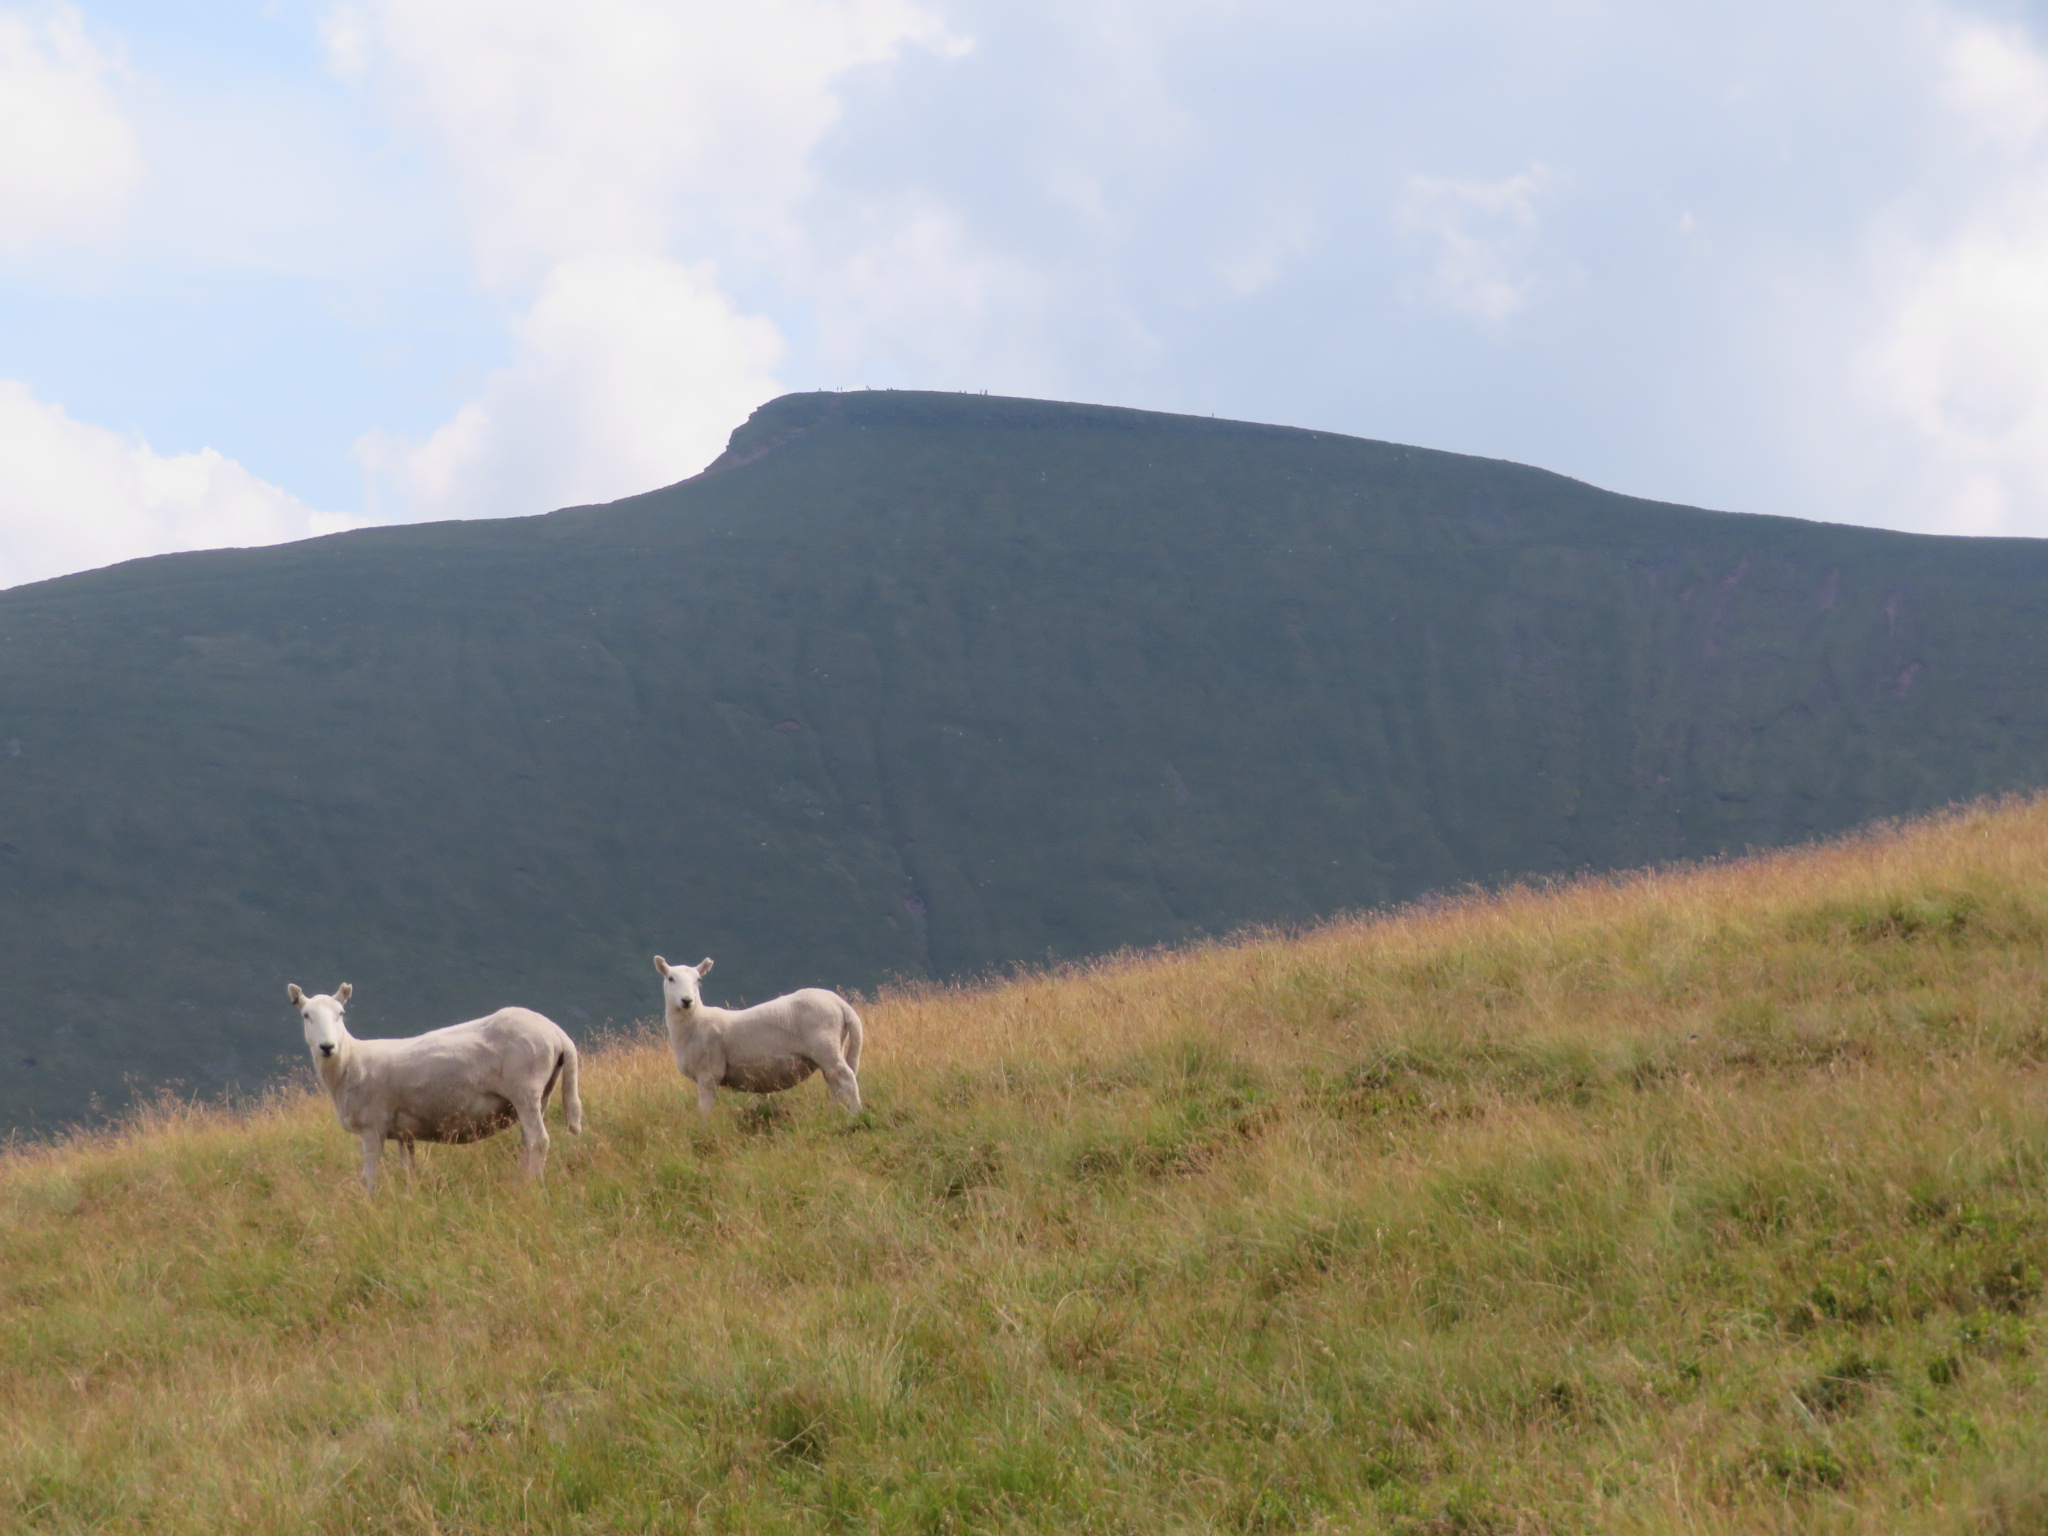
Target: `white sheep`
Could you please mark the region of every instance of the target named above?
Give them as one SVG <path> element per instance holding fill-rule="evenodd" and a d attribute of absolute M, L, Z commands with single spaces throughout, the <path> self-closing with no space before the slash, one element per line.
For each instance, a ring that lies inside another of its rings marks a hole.
<path fill-rule="evenodd" d="M 332 994 L 305 995 L 296 984 L 288 985 L 288 1000 L 299 1009 L 314 1066 L 329 1093 L 342 1126 L 361 1137 L 365 1189 L 374 1194 L 383 1141 L 397 1139 L 406 1173 L 413 1172 L 415 1141 L 465 1143 L 491 1136 L 518 1121 L 522 1134 L 524 1167 L 529 1177 L 540 1178 L 550 1143 L 542 1112 L 559 1078 L 567 1127 L 578 1134 L 582 1129 L 577 1046 L 559 1026 L 535 1011 L 515 1007 L 409 1038 L 358 1040 L 346 1030 L 343 1009 L 353 987 L 345 982 Z"/>
<path fill-rule="evenodd" d="M 711 1115 L 719 1087 L 760 1094 L 782 1092 L 821 1070 L 833 1099 L 851 1114 L 862 1109 L 857 1074 L 863 1040 L 863 1024 L 853 1005 L 833 991 L 807 988 L 738 1011 L 713 1007 L 702 1002 L 699 983 L 714 965 L 709 957 L 696 966 L 671 966 L 658 955 L 653 964 L 663 980 L 666 1022 L 672 1051 L 679 1070 L 696 1085 L 699 1112 Z"/>

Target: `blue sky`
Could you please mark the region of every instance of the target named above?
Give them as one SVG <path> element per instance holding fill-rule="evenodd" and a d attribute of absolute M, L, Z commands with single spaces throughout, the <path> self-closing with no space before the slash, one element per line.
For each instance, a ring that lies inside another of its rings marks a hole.
<path fill-rule="evenodd" d="M 372 521 L 521 514 L 653 488 L 698 470 L 753 405 L 785 389 L 890 385 L 1044 395 L 1284 422 L 1515 459 L 1667 500 L 1931 531 L 2048 535 L 2048 11 L 2016 0 L 1732 0 L 1721 6 L 1470 0 L 1039 0 L 751 0 L 745 7 L 674 0 L 197 0 L 181 5 L 0 0 L 0 586 L 162 550 L 286 539 Z"/>

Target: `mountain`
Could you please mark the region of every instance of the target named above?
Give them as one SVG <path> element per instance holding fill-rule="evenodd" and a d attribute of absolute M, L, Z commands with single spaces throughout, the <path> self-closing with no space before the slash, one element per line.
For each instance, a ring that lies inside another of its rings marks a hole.
<path fill-rule="evenodd" d="M 718 958 L 723 1002 L 809 985 L 949 977 L 1389 903 L 1454 886 L 1770 846 L 2048 778 L 2048 545 L 1947 539 L 1696 510 L 1616 496 L 1538 469 L 1315 432 L 1061 403 L 913 392 L 789 395 L 760 408 L 703 475 L 644 497 L 528 518 L 373 529 L 280 547 L 159 557 L 0 593 L 0 1123 L 47 1127 L 170 1079 L 198 1090 L 263 1082 L 300 1049 L 283 985 L 355 983 L 358 1033 L 404 1033 L 520 1001 L 581 1032 L 655 1011 L 651 954 Z"/>

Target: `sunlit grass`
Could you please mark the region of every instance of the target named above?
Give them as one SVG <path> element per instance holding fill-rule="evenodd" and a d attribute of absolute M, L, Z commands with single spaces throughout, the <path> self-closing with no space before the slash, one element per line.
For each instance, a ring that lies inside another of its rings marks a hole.
<path fill-rule="evenodd" d="M 560 1130 L 544 1190 L 517 1179 L 512 1141 L 423 1151 L 420 1179 L 360 1197 L 353 1142 L 299 1089 L 239 1111 L 163 1106 L 119 1130 L 0 1157 L 0 1528 L 58 1531 L 949 1530 L 1138 1531 L 2036 1531 L 2048 1523 L 2040 1310 L 2048 1253 L 2048 801 L 1980 809 L 1799 854 L 1434 905 L 1324 929 L 967 988 L 868 998 L 867 1114 L 849 1123 L 812 1086 L 771 1102 L 728 1099 L 707 1128 L 652 1037 L 620 1039 L 586 1060 L 587 1136 Z"/>

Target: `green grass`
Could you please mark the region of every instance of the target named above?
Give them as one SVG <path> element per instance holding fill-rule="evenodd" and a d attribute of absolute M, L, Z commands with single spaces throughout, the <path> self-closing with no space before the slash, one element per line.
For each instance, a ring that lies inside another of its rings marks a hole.
<path fill-rule="evenodd" d="M 629 1037 L 590 1058 L 587 1137 L 559 1133 L 545 1188 L 518 1181 L 510 1142 L 423 1151 L 421 1178 L 365 1202 L 326 1105 L 291 1091 L 244 1113 L 163 1106 L 125 1128 L 0 1160 L 0 1528 L 30 1531 L 1697 1531 L 2032 1532 L 2048 1523 L 2043 1307 L 2048 1277 L 2048 802 L 1979 810 L 1802 854 L 1410 911 L 1312 933 L 1128 960 L 975 990 L 912 990 L 870 999 L 869 1111 L 849 1122 L 813 1091 L 724 1106 L 705 1127 L 659 1048 Z"/>

